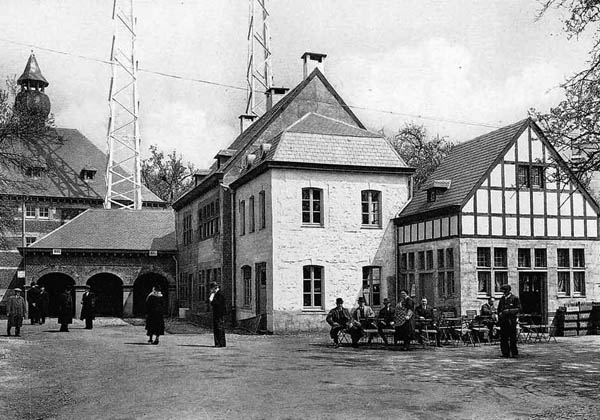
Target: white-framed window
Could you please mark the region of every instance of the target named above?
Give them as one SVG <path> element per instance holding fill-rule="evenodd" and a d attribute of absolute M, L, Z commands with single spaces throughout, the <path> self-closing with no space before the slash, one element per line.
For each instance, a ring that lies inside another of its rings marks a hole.
<path fill-rule="evenodd" d="M 252 300 L 252 267 L 246 265 L 241 268 L 242 273 L 243 285 L 243 307 L 250 307 Z"/>
<path fill-rule="evenodd" d="M 323 299 L 322 300 L 323 294 L 324 269 L 322 266 L 308 265 L 303 267 L 303 307 L 307 309 L 311 309 L 315 308 L 322 309 Z"/>
<path fill-rule="evenodd" d="M 35 218 L 36 216 L 36 209 L 35 207 L 26 205 L 25 208 L 25 217 L 28 218 Z"/>
<path fill-rule="evenodd" d="M 585 250 L 582 248 L 566 249 L 568 248 L 559 248 L 557 251 L 557 283 L 558 295 L 563 297 L 574 296 L 586 296 L 585 269 Z"/>
<path fill-rule="evenodd" d="M 302 223 L 308 225 L 322 225 L 323 218 L 322 215 L 322 190 L 317 188 L 302 188 Z"/>
<path fill-rule="evenodd" d="M 362 268 L 363 278 L 363 296 L 366 300 L 366 304 L 370 306 L 381 306 L 381 267 L 375 266 L 366 266 Z"/>
<path fill-rule="evenodd" d="M 24 239 L 26 239 L 26 246 L 29 246 L 35 242 L 37 238 L 35 237 L 28 236 Z"/>
<path fill-rule="evenodd" d="M 239 211 L 240 215 L 239 220 L 240 225 L 239 227 L 240 231 L 240 235 L 245 235 L 246 231 L 246 207 L 245 202 L 243 199 L 240 203 Z"/>
<path fill-rule="evenodd" d="M 198 230 L 199 240 L 201 241 L 216 235 L 219 233 L 220 207 L 220 201 L 217 199 L 209 203 L 200 206 L 198 210 Z"/>
<path fill-rule="evenodd" d="M 501 293 L 501 286 L 508 283 L 508 263 L 507 248 L 503 247 L 494 248 L 486 247 L 477 247 L 477 265 L 478 297 L 487 297 Z"/>
<path fill-rule="evenodd" d="M 48 219 L 49 217 L 49 208 L 47 207 L 39 207 L 38 211 L 39 213 L 39 218 L 42 219 Z"/>
<path fill-rule="evenodd" d="M 362 226 L 371 226 L 381 227 L 381 192 L 374 190 L 365 190 L 361 191 L 362 213 Z"/>
<path fill-rule="evenodd" d="M 186 212 L 183 216 L 183 245 L 188 245 L 192 243 L 193 234 L 192 225 L 192 216 L 191 212 Z"/>

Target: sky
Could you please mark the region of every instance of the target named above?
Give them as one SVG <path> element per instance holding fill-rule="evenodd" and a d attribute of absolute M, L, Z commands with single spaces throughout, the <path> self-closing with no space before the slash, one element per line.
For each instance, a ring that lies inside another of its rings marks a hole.
<path fill-rule="evenodd" d="M 545 112 L 562 100 L 561 81 L 585 65 L 591 39 L 568 39 L 562 29 L 561 11 L 552 11 L 536 21 L 541 4 L 533 0 L 440 1 L 434 0 L 279 0 L 269 2 L 272 63 L 275 86 L 294 88 L 302 79 L 301 55 L 306 51 L 327 54 L 324 67 L 325 76 L 368 129 L 391 135 L 410 121 L 424 125 L 431 135 L 438 134 L 458 143 L 527 117 L 527 110 L 533 107 Z M 245 112 L 248 11 L 248 0 L 135 0 L 138 28 L 136 49 L 140 68 L 138 87 L 143 156 L 152 144 L 167 152 L 174 150 L 198 168 L 208 168 L 217 152 L 229 145 L 239 133 L 239 116 Z M 78 129 L 101 149 L 106 150 L 110 66 L 99 61 L 109 60 L 113 29 L 111 0 L 3 0 L 0 24 L 0 79 L 21 74 L 32 49 L 49 86 L 46 91 L 50 98 L 57 126 Z M 182 78 L 160 76 L 151 72 L 171 74 Z M 201 83 L 198 79 L 228 86 Z"/>

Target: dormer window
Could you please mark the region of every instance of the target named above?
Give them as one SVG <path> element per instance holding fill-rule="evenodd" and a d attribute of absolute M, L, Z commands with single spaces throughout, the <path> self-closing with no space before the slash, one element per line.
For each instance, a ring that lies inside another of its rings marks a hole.
<path fill-rule="evenodd" d="M 93 169 L 85 168 L 81 170 L 80 174 L 80 178 L 85 181 L 90 181 L 94 180 L 97 170 Z"/>
<path fill-rule="evenodd" d="M 43 172 L 43 168 L 40 166 L 32 166 L 27 168 L 25 172 L 27 176 L 33 179 L 39 179 L 41 176 Z"/>
<path fill-rule="evenodd" d="M 435 202 L 436 200 L 437 193 L 435 189 L 431 189 L 427 191 L 427 202 Z"/>
<path fill-rule="evenodd" d="M 446 191 L 450 188 L 451 182 L 450 180 L 434 180 L 427 189 L 427 202 L 435 202 L 438 196 Z"/>

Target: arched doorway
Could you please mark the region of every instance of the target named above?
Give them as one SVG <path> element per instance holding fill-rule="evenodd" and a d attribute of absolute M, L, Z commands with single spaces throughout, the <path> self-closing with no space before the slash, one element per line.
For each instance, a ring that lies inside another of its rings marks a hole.
<path fill-rule="evenodd" d="M 155 273 L 147 273 L 140 276 L 135 280 L 133 288 L 133 316 L 141 316 L 145 315 L 145 304 L 146 298 L 151 291 L 153 286 L 158 285 L 160 287 L 166 303 L 168 304 L 169 300 L 168 295 L 168 280 L 162 275 Z"/>
<path fill-rule="evenodd" d="M 49 296 L 49 316 L 54 317 L 58 316 L 59 295 L 68 287 L 71 287 L 72 302 L 75 302 L 75 293 L 74 286 L 75 282 L 69 275 L 62 273 L 51 273 L 44 275 L 38 279 L 37 283 L 40 287 L 44 287 Z M 75 314 L 75 305 L 73 305 L 73 314 Z"/>
<path fill-rule="evenodd" d="M 96 316 L 108 316 L 121 317 L 123 313 L 123 284 L 120 278 L 114 274 L 106 273 L 100 273 L 91 277 L 86 283 L 90 286 L 90 290 L 96 295 Z"/>

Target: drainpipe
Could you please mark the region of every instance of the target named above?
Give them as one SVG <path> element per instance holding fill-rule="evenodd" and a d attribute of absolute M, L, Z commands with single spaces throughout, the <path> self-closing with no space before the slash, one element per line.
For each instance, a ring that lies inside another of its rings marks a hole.
<path fill-rule="evenodd" d="M 172 256 L 172 257 L 175 263 L 175 273 L 176 293 L 176 305 L 174 305 L 174 310 L 177 309 L 178 311 L 179 303 L 179 276 L 178 261 L 176 255 Z M 172 310 L 171 316 L 173 316 L 173 312 Z"/>
<path fill-rule="evenodd" d="M 236 282 L 236 220 L 235 191 L 230 188 L 232 214 L 231 212 L 232 224 L 232 233 L 231 231 L 232 238 L 231 242 L 232 246 L 232 311 L 232 324 L 235 325 L 236 323 Z"/>

